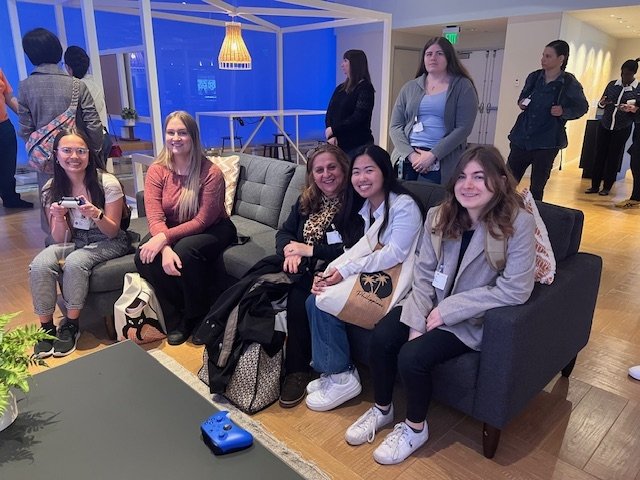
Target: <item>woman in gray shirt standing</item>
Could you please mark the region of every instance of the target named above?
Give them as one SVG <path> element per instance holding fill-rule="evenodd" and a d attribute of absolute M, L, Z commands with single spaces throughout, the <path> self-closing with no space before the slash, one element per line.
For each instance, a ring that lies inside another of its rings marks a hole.
<path fill-rule="evenodd" d="M 459 61 L 453 45 L 444 37 L 434 37 L 427 42 L 422 51 L 420 63 L 415 79 L 408 82 L 403 86 L 393 108 L 390 125 L 390 135 L 395 148 L 392 154 L 392 162 L 397 164 L 402 178 L 413 180 L 417 179 L 445 184 L 451 176 L 466 146 L 467 138 L 473 127 L 478 109 L 478 99 L 476 89 L 468 72 Z"/>

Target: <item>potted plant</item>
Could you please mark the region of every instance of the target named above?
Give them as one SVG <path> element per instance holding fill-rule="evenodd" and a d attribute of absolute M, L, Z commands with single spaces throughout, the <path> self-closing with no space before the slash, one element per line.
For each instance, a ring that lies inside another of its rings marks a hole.
<path fill-rule="evenodd" d="M 121 117 L 124 122 L 124 125 L 130 127 L 135 126 L 136 120 L 138 117 L 137 111 L 134 108 L 124 107 L 121 112 Z"/>
<path fill-rule="evenodd" d="M 28 368 L 33 365 L 46 365 L 44 360 L 35 358 L 32 353 L 32 348 L 38 341 L 55 338 L 48 334 L 37 325 L 33 324 L 14 328 L 6 332 L 6 327 L 11 319 L 17 316 L 21 312 L 17 313 L 0 315 L 0 431 L 8 427 L 14 421 L 18 414 L 15 396 L 12 389 L 16 388 L 21 390 L 25 393 L 29 391 L 29 385 L 27 381 L 30 376 Z"/>

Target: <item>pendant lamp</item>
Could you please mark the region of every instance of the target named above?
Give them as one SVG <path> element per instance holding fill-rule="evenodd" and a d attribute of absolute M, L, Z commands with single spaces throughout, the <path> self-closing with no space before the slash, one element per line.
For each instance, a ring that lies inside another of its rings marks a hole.
<path fill-rule="evenodd" d="M 232 21 L 230 22 L 225 22 L 226 33 L 218 56 L 219 68 L 223 70 L 251 70 L 252 66 L 251 61 L 251 57 L 241 35 L 241 24 L 237 22 Z"/>

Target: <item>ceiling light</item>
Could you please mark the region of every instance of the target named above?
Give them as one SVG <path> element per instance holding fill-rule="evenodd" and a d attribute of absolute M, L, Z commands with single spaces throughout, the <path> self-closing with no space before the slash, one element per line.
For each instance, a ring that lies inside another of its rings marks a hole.
<path fill-rule="evenodd" d="M 237 22 L 232 21 L 230 22 L 225 22 L 226 33 L 218 56 L 219 68 L 223 70 L 251 70 L 252 66 L 252 60 L 241 34 L 241 24 Z"/>

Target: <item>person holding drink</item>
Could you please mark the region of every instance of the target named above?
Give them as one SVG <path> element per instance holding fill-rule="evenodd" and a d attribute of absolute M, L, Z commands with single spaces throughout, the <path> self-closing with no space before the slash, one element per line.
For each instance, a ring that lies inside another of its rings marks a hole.
<path fill-rule="evenodd" d="M 87 295 L 92 267 L 100 263 L 126 254 L 130 246 L 127 236 L 120 226 L 123 210 L 124 194 L 117 178 L 96 168 L 97 154 L 88 147 L 90 139 L 82 132 L 74 128 L 62 130 L 54 140 L 54 175 L 43 187 L 42 202 L 50 227 L 50 244 L 35 257 L 29 267 L 29 278 L 34 310 L 44 330 L 57 338 L 53 340 L 43 340 L 34 347 L 34 354 L 39 358 L 66 356 L 75 350 L 79 333 L 79 317 Z M 66 309 L 66 313 L 57 332 L 53 320 L 57 297 L 57 284 L 59 284 Z"/>

